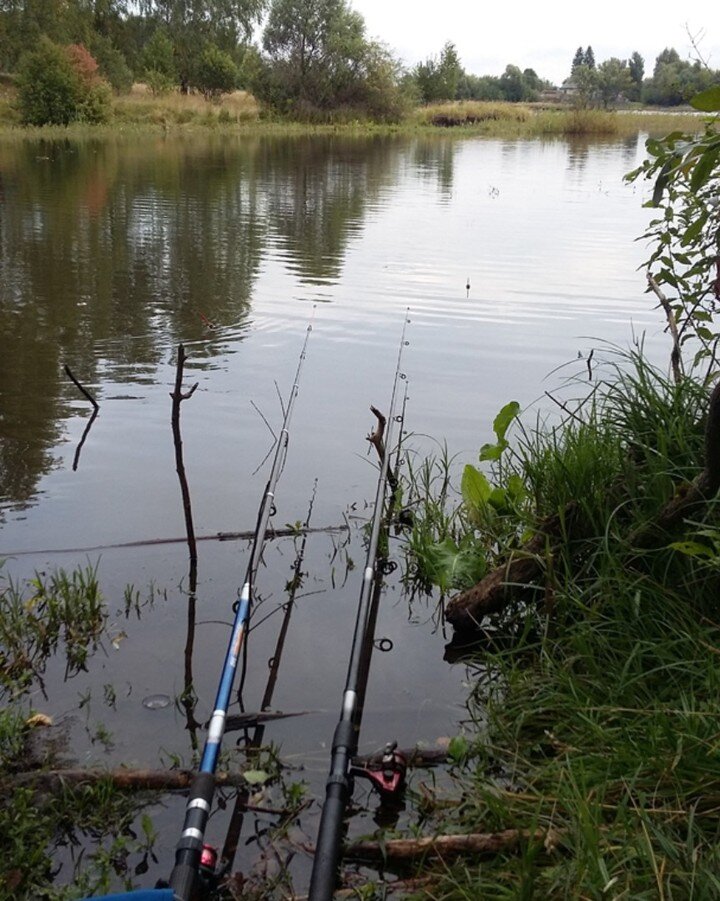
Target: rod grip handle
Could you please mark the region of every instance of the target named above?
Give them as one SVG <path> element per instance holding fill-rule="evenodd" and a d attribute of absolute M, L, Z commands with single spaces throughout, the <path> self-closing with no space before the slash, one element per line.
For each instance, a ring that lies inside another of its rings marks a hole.
<path fill-rule="evenodd" d="M 197 875 L 197 868 L 190 863 L 185 862 L 175 864 L 170 877 L 170 885 L 174 893 L 174 897 L 175 901 L 193 901 L 195 890 L 195 883 Z"/>

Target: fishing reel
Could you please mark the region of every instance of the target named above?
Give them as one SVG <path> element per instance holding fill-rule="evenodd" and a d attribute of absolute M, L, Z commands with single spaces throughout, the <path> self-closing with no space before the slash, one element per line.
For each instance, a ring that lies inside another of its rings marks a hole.
<path fill-rule="evenodd" d="M 351 776 L 366 778 L 378 792 L 383 803 L 390 801 L 397 801 L 404 790 L 407 767 L 407 757 L 397 749 L 397 741 L 386 743 L 381 759 L 375 761 L 371 760 L 361 766 L 354 766 L 350 771 Z"/>

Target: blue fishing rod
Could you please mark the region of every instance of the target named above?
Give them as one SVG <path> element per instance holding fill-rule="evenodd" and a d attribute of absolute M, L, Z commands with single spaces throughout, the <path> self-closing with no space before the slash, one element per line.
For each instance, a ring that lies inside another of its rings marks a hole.
<path fill-rule="evenodd" d="M 406 379 L 401 367 L 403 349 L 408 343 L 405 339 L 406 326 L 410 321 L 406 313 L 401 336 L 385 435 L 378 442 L 381 460 L 375 496 L 374 510 L 343 698 L 340 718 L 333 737 L 330 770 L 326 785 L 326 795 L 320 821 L 309 890 L 309 901 L 331 901 L 336 887 L 341 851 L 343 824 L 346 808 L 352 793 L 352 759 L 356 755 L 374 637 L 374 631 L 385 566 L 385 553 L 379 553 L 380 538 L 384 527 L 387 541 L 386 493 L 389 481 L 396 487 L 396 477 L 390 470 L 393 425 L 403 417 L 395 415 L 399 382 Z M 386 756 L 391 767 L 395 764 L 394 745 L 387 745 Z M 372 779 L 374 784 L 381 788 L 383 783 Z"/>
<path fill-rule="evenodd" d="M 308 326 L 299 359 L 293 385 L 288 398 L 269 477 L 261 500 L 246 577 L 234 608 L 235 616 L 199 768 L 190 790 L 181 837 L 176 847 L 175 863 L 169 882 L 175 901 L 193 901 L 201 885 L 202 873 L 212 874 L 215 853 L 205 845 L 204 838 L 215 789 L 215 774 L 225 729 L 226 718 L 240 654 L 247 629 L 254 593 L 254 582 L 262 557 L 269 519 L 274 511 L 275 489 L 285 462 L 289 437 L 289 426 L 299 387 L 300 376 L 312 327 L 312 320 Z"/>

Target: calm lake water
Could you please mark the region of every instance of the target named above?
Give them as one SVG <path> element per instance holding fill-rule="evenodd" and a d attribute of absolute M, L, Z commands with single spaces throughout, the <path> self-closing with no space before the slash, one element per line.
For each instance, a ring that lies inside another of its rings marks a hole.
<path fill-rule="evenodd" d="M 291 428 L 288 461 L 277 489 L 277 526 L 304 520 L 317 478 L 313 526 L 352 524 L 351 533 L 310 535 L 303 567 L 307 577 L 293 615 L 271 708 L 310 714 L 269 724 L 265 734 L 288 767 L 284 782 L 306 782 L 310 799 L 322 794 L 345 675 L 364 556 L 360 527 L 367 518 L 377 475 L 364 438 L 373 425 L 369 404 L 388 409 L 404 312 L 411 309 L 403 367 L 408 377 L 407 446 L 423 454 L 445 439 L 459 469 L 489 439 L 496 410 L 512 398 L 541 413 L 554 407 L 545 395 L 569 376 L 583 374 L 588 353 L 644 335 L 649 352 L 662 361 L 670 347 L 637 268 L 647 253 L 636 239 L 648 220 L 640 187 L 623 185 L 622 176 L 641 161 L 644 136 L 608 143 L 393 137 L 233 138 L 221 135 L 101 141 L 14 141 L 0 144 L 0 553 L 8 558 L 3 571 L 18 580 L 59 567 L 96 564 L 111 611 L 111 636 L 89 661 L 88 672 L 64 682 L 62 661 L 55 661 L 28 703 L 66 723 L 78 763 L 151 767 L 194 759 L 183 708 L 152 696 L 179 697 L 186 683 L 187 551 L 180 543 L 120 548 L 111 546 L 185 534 L 170 428 L 170 399 L 178 341 L 187 348 L 186 384 L 200 387 L 181 407 L 185 458 L 198 535 L 252 529 L 268 470 L 265 458 L 283 419 L 278 393 L 288 396 L 308 322 L 314 321 Z M 446 636 L 434 618 L 435 602 L 410 604 L 395 582 L 384 595 L 377 634 L 393 641 L 392 651 L 374 655 L 361 739 L 364 752 L 395 738 L 404 746 L 445 739 L 461 731 L 469 671 L 442 661 Z M 247 542 L 201 542 L 192 674 L 200 723 L 209 717 L 227 638 L 230 609 L 247 564 Z M 258 586 L 262 598 L 248 646 L 245 710 L 258 710 L 280 626 L 279 606 L 296 555 L 290 537 L 268 544 Z M 185 800 L 168 795 L 150 811 L 160 834 L 148 880 L 169 872 Z M 247 817 L 234 867 L 263 876 L 272 816 Z M 314 840 L 318 803 L 306 809 L 285 847 L 296 889 L 306 888 L 310 861 L 296 843 Z M 91 408 L 63 372 L 66 364 L 97 398 L 101 411 L 72 467 Z M 122 614 L 125 585 L 156 598 L 137 618 Z M 359 786 L 356 796 L 365 809 L 353 822 L 352 833 L 370 832 L 376 801 Z M 208 838 L 222 846 L 230 809 L 212 818 Z M 277 785 L 257 799 L 259 806 L 284 806 Z M 57 880 L 72 879 L 69 851 Z"/>

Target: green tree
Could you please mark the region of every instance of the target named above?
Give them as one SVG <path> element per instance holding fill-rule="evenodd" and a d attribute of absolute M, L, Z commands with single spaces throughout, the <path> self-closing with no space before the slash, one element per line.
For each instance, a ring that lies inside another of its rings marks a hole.
<path fill-rule="evenodd" d="M 267 0 L 139 0 L 139 7 L 144 15 L 152 19 L 165 30 L 173 46 L 179 83 L 184 93 L 189 89 L 193 68 L 201 50 L 207 43 L 213 43 L 229 53 L 251 35 L 254 25 L 259 22 L 267 4 Z"/>
<path fill-rule="evenodd" d="M 346 0 L 273 0 L 263 38 L 264 59 L 250 57 L 243 69 L 243 76 L 252 73 L 251 88 L 258 98 L 281 111 L 310 116 L 345 107 L 366 112 L 380 118 L 394 118 L 401 103 L 399 84 L 399 67 L 385 48 L 366 39 L 364 18 L 350 9 Z"/>
<path fill-rule="evenodd" d="M 583 64 L 590 69 L 595 69 L 596 65 L 594 54 L 592 47 L 589 44 L 584 54 Z"/>
<path fill-rule="evenodd" d="M 143 49 L 141 60 L 145 79 L 153 94 L 163 94 L 169 92 L 177 83 L 177 73 L 172 42 L 165 31 L 161 28 L 157 28 Z"/>
<path fill-rule="evenodd" d="M 598 75 L 597 70 L 586 65 L 582 65 L 577 68 L 572 77 L 572 81 L 574 88 L 574 92 L 572 96 L 573 104 L 576 108 L 585 109 L 593 105 L 598 91 Z"/>
<path fill-rule="evenodd" d="M 659 211 L 651 221 L 645 234 L 653 249 L 647 264 L 648 274 L 666 295 L 681 347 L 690 341 L 695 353 L 695 363 L 705 360 L 711 362 L 710 371 L 716 370 L 716 355 L 718 328 L 718 303 L 720 296 L 720 206 L 717 202 L 720 179 L 720 144 L 717 127 L 720 110 L 720 79 L 715 84 L 692 98 L 691 103 L 697 110 L 717 114 L 706 121 L 705 130 L 701 135 L 674 132 L 662 140 L 649 139 L 646 143 L 648 157 L 639 168 L 628 174 L 627 179 L 633 181 L 641 177 L 654 182 L 653 197 L 646 205 Z"/>
<path fill-rule="evenodd" d="M 217 101 L 222 94 L 232 92 L 238 86 L 239 70 L 231 56 L 214 45 L 208 45 L 204 50 L 199 59 L 196 67 L 193 79 L 194 84 L 208 100 Z"/>
<path fill-rule="evenodd" d="M 441 95 L 439 99 L 452 100 L 456 98 L 458 83 L 463 70 L 455 46 L 452 42 L 447 41 L 442 49 L 438 66 L 439 88 Z"/>
<path fill-rule="evenodd" d="M 628 61 L 628 67 L 630 76 L 632 83 L 628 93 L 629 98 L 633 100 L 639 100 L 641 95 L 644 75 L 644 60 L 638 51 L 634 51 Z"/>
<path fill-rule="evenodd" d="M 626 61 L 613 57 L 601 63 L 597 70 L 597 90 L 602 104 L 606 108 L 621 96 L 628 93 L 633 84 L 629 68 Z"/>
<path fill-rule="evenodd" d="M 575 70 L 580 66 L 585 64 L 585 55 L 582 46 L 579 46 L 576 51 L 571 65 L 571 75 L 574 74 Z"/>

